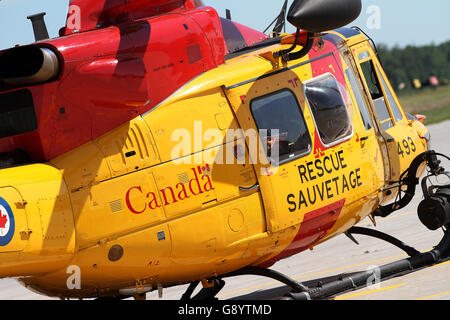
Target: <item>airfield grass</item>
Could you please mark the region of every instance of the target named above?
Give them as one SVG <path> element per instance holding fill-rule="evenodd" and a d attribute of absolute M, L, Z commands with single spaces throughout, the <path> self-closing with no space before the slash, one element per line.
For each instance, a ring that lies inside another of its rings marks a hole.
<path fill-rule="evenodd" d="M 399 98 L 406 111 L 414 115 L 416 113 L 424 115 L 428 118 L 424 122 L 425 125 L 441 122 L 446 120 L 450 120 L 450 85 L 433 88 L 426 88 L 416 91 L 400 95 Z"/>

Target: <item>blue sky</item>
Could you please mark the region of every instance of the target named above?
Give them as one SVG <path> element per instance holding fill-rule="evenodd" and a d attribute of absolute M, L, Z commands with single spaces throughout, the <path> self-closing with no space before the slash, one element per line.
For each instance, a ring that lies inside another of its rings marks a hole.
<path fill-rule="evenodd" d="M 450 0 L 362 0 L 364 7 L 360 18 L 351 25 L 357 25 L 370 34 L 377 43 L 384 43 L 391 47 L 397 45 L 402 47 L 408 45 L 421 45 L 433 43 L 439 43 L 450 40 L 450 27 L 449 22 Z M 0 49 L 8 48 L 17 44 L 25 44 L 33 42 L 34 37 L 30 21 L 25 18 L 29 15 L 42 12 L 48 12 L 45 17 L 48 29 L 51 37 L 56 37 L 59 29 L 65 24 L 69 0 L 0 0 Z M 284 0 L 203 0 L 206 4 L 216 8 L 221 16 L 225 16 L 225 9 L 230 9 L 234 20 L 259 30 L 263 31 L 276 16 L 280 10 Z M 287 32 L 294 32 L 294 27 L 289 27 Z"/>

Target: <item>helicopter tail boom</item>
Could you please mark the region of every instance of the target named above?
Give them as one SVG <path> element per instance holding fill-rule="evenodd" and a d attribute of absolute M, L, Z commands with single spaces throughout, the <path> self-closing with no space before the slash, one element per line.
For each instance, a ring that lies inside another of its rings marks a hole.
<path fill-rule="evenodd" d="M 73 216 L 68 193 L 60 171 L 48 165 L 37 164 L 1 170 L 0 179 L 0 193 L 0 277 L 28 276 L 56 271 L 66 265 L 70 260 L 75 250 L 75 233 Z"/>

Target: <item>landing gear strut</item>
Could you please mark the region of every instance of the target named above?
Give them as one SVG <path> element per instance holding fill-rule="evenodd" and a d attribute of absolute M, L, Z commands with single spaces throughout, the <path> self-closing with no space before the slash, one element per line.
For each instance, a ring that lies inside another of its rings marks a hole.
<path fill-rule="evenodd" d="M 374 237 L 385 241 L 390 243 L 406 252 L 410 257 L 412 257 L 420 254 L 420 251 L 417 250 L 405 244 L 396 238 L 393 237 L 389 235 L 379 231 L 367 228 L 359 227 L 353 227 L 347 231 L 346 235 L 357 234 L 364 235 Z"/>
<path fill-rule="evenodd" d="M 194 301 L 216 300 L 215 296 L 222 290 L 225 285 L 225 281 L 221 279 L 213 279 L 213 286 L 206 288 L 201 289 L 199 293 L 195 296 L 191 297 L 194 291 L 200 282 L 201 281 L 195 281 L 191 283 L 186 291 L 183 295 L 181 299 L 183 301 L 189 300 Z"/>
<path fill-rule="evenodd" d="M 220 279 L 215 279 L 214 287 L 210 288 L 203 288 L 195 297 L 191 298 L 193 292 L 200 282 L 198 281 L 192 282 L 185 293 L 182 296 L 181 300 L 207 300 L 214 299 L 215 295 L 224 287 L 225 283 L 222 279 L 227 278 L 246 275 L 254 275 L 266 277 L 279 281 L 290 287 L 292 291 L 297 293 L 302 292 L 307 292 L 309 289 L 302 284 L 278 272 L 273 270 L 249 266 L 236 271 L 220 276 Z"/>

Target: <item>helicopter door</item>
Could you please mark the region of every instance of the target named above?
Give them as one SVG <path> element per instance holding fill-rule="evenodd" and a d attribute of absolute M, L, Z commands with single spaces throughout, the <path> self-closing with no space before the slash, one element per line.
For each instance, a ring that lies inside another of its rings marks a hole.
<path fill-rule="evenodd" d="M 389 158 L 383 155 L 382 147 L 385 147 L 384 142 L 380 145 L 375 131 L 376 121 L 375 121 L 367 100 L 364 94 L 364 86 L 360 80 L 356 66 L 353 60 L 346 55 L 342 55 L 348 67 L 344 71 L 349 83 L 360 116 L 362 125 L 360 131 L 357 132 L 363 157 L 366 157 L 371 165 L 371 169 L 374 171 L 373 182 L 373 186 L 377 189 L 384 185 L 385 175 L 389 167 Z M 384 154 L 387 154 L 387 150 L 384 150 Z M 358 121 L 355 118 L 354 121 Z"/>
<path fill-rule="evenodd" d="M 272 232 L 279 231 L 302 222 L 302 216 L 294 214 L 289 209 L 286 196 L 293 192 L 292 186 L 298 185 L 298 165 L 304 162 L 303 156 L 312 152 L 312 142 L 304 116 L 305 103 L 301 103 L 297 93 L 287 88 L 290 79 L 297 76 L 291 72 L 284 72 L 249 83 L 226 88 L 226 93 L 234 110 L 241 127 L 244 132 L 251 161 L 254 166 L 265 207 L 267 229 Z"/>
<path fill-rule="evenodd" d="M 298 166 L 305 163 L 304 156 L 312 152 L 312 140 L 304 116 L 305 101 L 298 96 L 299 90 L 293 91 L 287 88 L 292 77 L 298 79 L 296 75 L 288 71 L 252 82 L 226 88 L 226 93 L 234 110 L 245 136 L 251 160 L 256 172 L 265 208 L 267 229 L 272 232 L 282 230 L 302 222 L 303 216 L 294 214 L 289 210 L 288 201 L 289 196 L 292 192 L 292 186 L 298 185 Z"/>
<path fill-rule="evenodd" d="M 406 116 L 401 111 L 400 104 L 385 75 L 377 58 L 368 42 L 363 42 L 351 48 L 357 62 L 358 68 L 371 101 L 374 112 L 377 118 L 377 124 L 380 132 L 383 139 L 382 144 L 383 149 L 387 150 L 388 160 L 386 168 L 390 168 L 386 172 L 386 180 L 392 182 L 397 181 L 402 173 L 409 168 L 409 163 L 418 155 L 420 142 L 417 132 L 410 126 Z"/>

